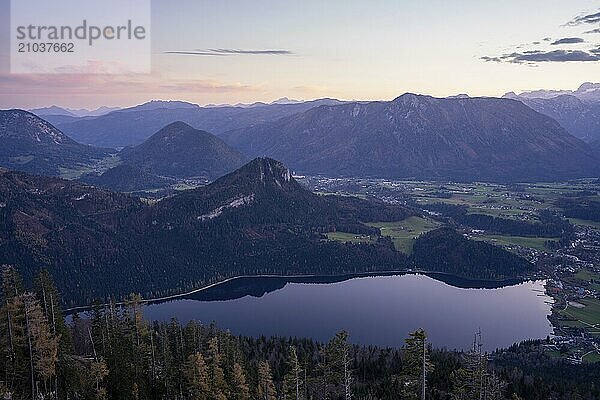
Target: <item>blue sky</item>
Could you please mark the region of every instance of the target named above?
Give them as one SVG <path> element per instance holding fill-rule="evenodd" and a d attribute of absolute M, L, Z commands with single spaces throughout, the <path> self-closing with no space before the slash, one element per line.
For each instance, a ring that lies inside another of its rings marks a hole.
<path fill-rule="evenodd" d="M 256 1 L 228 0 L 219 1 L 153 0 L 152 5 L 152 74 L 145 75 L 100 76 L 96 74 L 41 76 L 11 75 L 7 70 L 8 23 L 3 22 L 0 32 L 4 47 L 0 48 L 2 65 L 0 80 L 0 107 L 30 107 L 55 104 L 68 106 L 129 105 L 155 98 L 188 100 L 202 104 L 268 101 L 284 96 L 305 99 L 328 97 L 347 99 L 391 99 L 405 92 L 412 92 L 443 96 L 461 93 L 473 95 L 498 96 L 506 92 L 541 88 L 573 89 L 585 81 L 600 81 L 600 64 L 593 50 L 600 48 L 600 33 L 584 33 L 600 28 L 600 21 L 576 19 L 600 12 L 598 1 L 578 0 L 478 0 L 445 1 L 437 0 L 403 0 Z M 566 38 L 583 39 L 580 43 L 551 44 Z M 0 14 L 6 19 L 7 0 L 0 0 Z"/>

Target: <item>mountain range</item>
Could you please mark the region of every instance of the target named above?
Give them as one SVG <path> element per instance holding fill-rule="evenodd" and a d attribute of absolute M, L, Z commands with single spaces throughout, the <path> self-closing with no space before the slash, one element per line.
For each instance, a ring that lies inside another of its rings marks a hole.
<path fill-rule="evenodd" d="M 201 178 L 205 180 L 213 180 L 243 165 L 246 158 L 217 137 L 207 132 L 197 130 L 182 122 L 176 122 L 168 125 L 153 135 L 145 142 L 133 148 L 126 148 L 117 154 L 114 150 L 103 149 L 80 144 L 71 139 L 49 123 L 31 113 L 21 110 L 0 111 L 0 166 L 7 168 L 45 175 L 77 177 L 90 170 L 94 171 L 80 177 L 80 181 L 119 191 L 135 191 L 168 187 L 177 179 L 192 178 Z M 106 159 L 111 161 L 105 165 L 118 165 L 107 170 L 102 165 Z"/>
<path fill-rule="evenodd" d="M 122 110 L 126 112 L 137 111 L 146 111 L 164 109 L 170 110 L 181 109 L 198 109 L 201 107 L 196 104 L 183 101 L 167 100 L 169 101 L 159 100 L 151 100 L 151 101 L 138 105 L 131 107 L 125 108 Z"/>
<path fill-rule="evenodd" d="M 113 112 L 94 118 L 84 118 L 65 120 L 65 116 L 53 117 L 47 117 L 50 122 L 55 123 L 58 128 L 78 142 L 103 147 L 117 148 L 141 144 L 154 133 L 170 123 L 180 121 L 184 122 L 195 128 L 210 132 L 217 135 L 229 130 L 249 126 L 273 120 L 307 110 L 319 105 L 342 103 L 332 99 L 322 99 L 302 103 L 286 104 L 257 105 L 252 107 L 236 107 L 232 106 L 214 107 L 200 107 L 192 103 L 154 101 L 134 107 Z"/>
<path fill-rule="evenodd" d="M 56 176 L 67 170 L 85 167 L 95 163 L 109 154 L 109 150 L 79 144 L 46 121 L 31 113 L 21 110 L 0 110 L 0 166 L 33 173 Z"/>
<path fill-rule="evenodd" d="M 576 97 L 581 100 L 587 102 L 596 102 L 600 101 L 600 83 L 585 82 L 577 90 L 547 90 L 543 89 L 523 92 L 517 96 L 522 98 L 537 99 L 548 99 L 563 95 L 570 95 Z M 504 96 L 516 96 L 515 92 L 509 92 Z"/>
<path fill-rule="evenodd" d="M 522 102 L 531 108 L 554 119 L 562 125 L 571 134 L 587 142 L 591 142 L 600 138 L 600 99 L 594 102 L 590 101 L 584 101 L 574 95 L 566 94 L 562 94 L 555 97 L 545 98 L 544 97 L 538 98 L 512 94 L 508 94 L 504 97 L 514 99 Z"/>
<path fill-rule="evenodd" d="M 77 176 L 69 171 L 95 170 L 84 179 L 115 190 L 131 189 L 136 192 L 142 182 L 168 186 L 160 177 L 180 179 L 197 178 L 212 180 L 240 166 L 248 158 L 267 156 L 282 160 L 300 173 L 336 176 L 363 176 L 405 179 L 513 181 L 555 180 L 596 176 L 600 157 L 594 145 L 587 145 L 567 132 L 572 131 L 590 142 L 594 141 L 600 119 L 597 103 L 584 102 L 574 96 L 564 95 L 549 99 L 471 98 L 467 96 L 444 98 L 407 94 L 388 102 L 344 102 L 328 99 L 300 103 L 263 105 L 245 108 L 237 107 L 204 108 L 191 103 L 175 101 L 154 101 L 97 117 L 48 116 L 68 122 L 56 124 L 77 131 L 77 136 L 89 135 L 93 142 L 107 142 L 115 148 L 117 143 L 141 142 L 132 147 L 126 147 L 104 167 L 98 162 L 112 151 L 82 145 L 72 140 L 51 124 L 28 113 L 30 120 L 15 121 L 3 127 L 6 144 L 0 166 L 50 175 Z M 107 166 L 121 163 L 131 167 L 119 169 L 133 180 L 130 186 L 116 177 L 116 170 L 99 179 Z M 214 127 L 219 137 L 188 124 L 185 120 Z M 37 139 L 51 137 L 61 137 L 60 142 Z"/>
<path fill-rule="evenodd" d="M 86 109 L 71 109 L 60 107 L 55 105 L 48 107 L 34 109 L 28 110 L 32 113 L 40 117 L 53 116 L 78 117 L 94 117 L 103 115 L 113 111 L 119 110 L 119 107 L 112 107 L 102 106 L 92 110 Z"/>
<path fill-rule="evenodd" d="M 572 136 L 554 120 L 531 109 L 519 101 L 491 98 L 439 98 L 410 94 L 405 94 L 390 102 L 352 103 L 318 107 L 273 121 L 227 132 L 221 135 L 224 140 L 248 156 L 267 156 L 282 160 L 292 168 L 302 173 L 347 176 L 368 176 L 396 178 L 511 181 L 553 180 L 597 175 L 600 165 L 598 159 L 585 143 Z"/>

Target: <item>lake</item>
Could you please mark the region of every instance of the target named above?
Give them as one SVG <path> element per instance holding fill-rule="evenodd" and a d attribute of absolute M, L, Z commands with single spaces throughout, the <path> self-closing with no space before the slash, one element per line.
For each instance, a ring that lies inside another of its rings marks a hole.
<path fill-rule="evenodd" d="M 324 342 L 341 329 L 349 331 L 351 342 L 384 346 L 401 346 L 408 333 L 419 328 L 425 328 L 434 347 L 465 349 L 471 346 L 474 333 L 481 329 L 484 348 L 488 350 L 509 346 L 516 342 L 533 338 L 544 338 L 553 332 L 547 317 L 550 313 L 552 299 L 544 293 L 544 281 L 533 281 L 515 284 L 511 282 L 502 284 L 466 281 L 442 275 L 431 276 L 409 274 L 389 276 L 285 278 L 275 277 L 235 279 L 207 290 L 145 307 L 145 318 L 165 321 L 175 317 L 181 321 L 196 320 L 206 324 L 213 322 L 237 335 L 310 337 Z"/>

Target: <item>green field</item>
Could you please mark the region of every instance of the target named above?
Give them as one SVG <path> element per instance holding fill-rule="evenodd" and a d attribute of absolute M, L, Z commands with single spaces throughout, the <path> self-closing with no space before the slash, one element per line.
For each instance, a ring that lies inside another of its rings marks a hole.
<path fill-rule="evenodd" d="M 559 210 L 554 204 L 557 198 L 589 188 L 589 181 L 582 180 L 566 183 L 525 183 L 514 185 L 505 185 L 481 183 L 445 183 L 421 181 L 398 181 L 396 185 L 401 185 L 407 194 L 414 199 L 419 206 L 426 209 L 428 204 L 441 203 L 467 206 L 467 213 L 474 213 L 509 219 L 526 220 L 532 222 L 536 221 L 538 212 L 543 209 Z M 391 237 L 397 250 L 410 254 L 416 237 L 441 225 L 431 219 L 419 217 L 412 217 L 403 221 L 390 223 L 373 223 L 368 225 L 381 229 L 381 235 Z M 517 246 L 542 251 L 550 250 L 546 247 L 547 242 L 556 242 L 558 238 L 540 237 L 532 237 L 486 234 L 473 235 L 472 239 L 485 241 L 499 246 L 513 247 Z M 589 226 L 600 229 L 600 222 L 571 219 L 571 223 Z M 356 238 L 352 235 L 333 235 L 331 239 L 350 241 L 365 241 L 365 238 Z M 589 287 L 598 290 L 599 286 Z"/>
<path fill-rule="evenodd" d="M 568 306 L 566 310 L 562 311 L 565 315 L 575 318 L 580 321 L 585 325 L 591 328 L 591 325 L 596 325 L 600 324 L 600 300 L 589 298 L 591 299 L 582 299 L 577 302 L 586 306 L 582 308 L 572 307 L 574 306 Z"/>
<path fill-rule="evenodd" d="M 587 269 L 582 269 L 576 273 L 573 277 L 574 278 L 579 281 L 583 281 L 583 284 L 577 282 L 580 286 L 584 286 L 588 289 L 595 290 L 600 292 L 600 274 L 594 272 Z"/>
<path fill-rule="evenodd" d="M 395 222 L 373 223 L 367 224 L 371 226 L 379 228 L 382 236 L 387 236 L 391 238 L 397 250 L 407 254 L 412 254 L 412 248 L 416 238 L 422 234 L 436 228 L 441 225 L 439 223 L 430 219 L 416 216 L 413 216 L 401 221 Z"/>
<path fill-rule="evenodd" d="M 573 276 L 577 279 L 579 279 L 585 281 L 589 281 L 593 279 L 600 279 L 600 275 L 593 272 L 587 269 L 583 269 L 579 271 Z"/>
<path fill-rule="evenodd" d="M 354 243 L 372 243 L 376 242 L 377 238 L 376 236 L 364 235 L 348 233 L 340 232 L 328 232 L 327 236 L 329 240 L 333 240 L 345 243 L 349 242 Z"/>
<path fill-rule="evenodd" d="M 579 225 L 588 226 L 596 229 L 600 229 L 600 222 L 585 220 L 573 218 L 568 218 L 571 223 L 575 225 Z"/>
<path fill-rule="evenodd" d="M 120 158 L 116 155 L 110 155 L 92 165 L 80 165 L 79 168 L 74 169 L 70 169 L 59 167 L 59 174 L 60 178 L 67 179 L 76 179 L 86 174 L 91 173 L 101 174 L 107 170 L 111 168 L 115 167 L 121 163 Z"/>
<path fill-rule="evenodd" d="M 468 211 L 468 214 L 481 214 L 488 215 L 493 217 L 497 217 L 509 219 L 521 219 L 523 214 L 531 214 L 531 211 L 516 208 L 510 209 L 504 209 L 494 208 L 479 206 L 471 206 Z"/>
<path fill-rule="evenodd" d="M 600 355 L 597 351 L 595 352 L 590 353 L 586 354 L 583 358 L 583 361 L 587 363 L 595 363 L 600 362 Z"/>
<path fill-rule="evenodd" d="M 496 193 L 478 194 L 474 193 L 468 194 L 455 194 L 450 198 L 440 198 L 432 196 L 426 193 L 421 193 L 415 196 L 417 203 L 421 204 L 426 208 L 427 204 L 438 203 L 443 203 L 455 205 L 468 206 L 467 212 L 470 214 L 481 214 L 510 219 L 522 219 L 523 215 L 527 215 L 531 218 L 535 217 L 536 212 L 540 209 L 545 208 L 549 208 L 549 205 L 542 205 L 529 199 L 520 199 L 511 197 L 504 193 Z"/>
<path fill-rule="evenodd" d="M 195 189 L 202 186 L 202 185 L 193 184 L 189 183 L 176 183 L 176 184 L 172 186 L 174 190 L 179 191 L 183 191 Z"/>
<path fill-rule="evenodd" d="M 556 241 L 556 238 L 532 237 L 511 236 L 505 235 L 483 235 L 479 235 L 471 237 L 476 240 L 480 240 L 488 242 L 494 244 L 504 246 L 512 246 L 516 245 L 527 248 L 530 248 L 542 251 L 547 250 L 546 245 L 545 245 L 547 241 Z"/>
<path fill-rule="evenodd" d="M 578 321 L 572 320 L 561 320 L 560 323 L 561 326 L 566 327 L 575 328 L 579 328 L 583 329 L 589 326 Z M 568 318 L 569 316 L 565 314 Z"/>
<path fill-rule="evenodd" d="M 407 254 L 411 254 L 413 245 L 417 237 L 422 234 L 440 226 L 440 223 L 424 217 L 413 216 L 401 221 L 393 222 L 369 223 L 368 226 L 379 228 L 382 236 L 386 236 L 391 238 L 396 249 Z M 328 239 L 341 242 L 362 243 L 373 243 L 377 241 L 378 236 L 363 235 L 343 232 L 330 232 L 326 234 Z"/>

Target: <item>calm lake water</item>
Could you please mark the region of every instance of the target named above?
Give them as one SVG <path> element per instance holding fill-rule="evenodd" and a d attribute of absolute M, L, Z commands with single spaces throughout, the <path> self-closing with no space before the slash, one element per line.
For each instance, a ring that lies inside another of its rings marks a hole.
<path fill-rule="evenodd" d="M 493 288 L 494 285 L 459 280 L 445 276 L 401 275 L 390 276 L 357 277 L 348 279 L 316 278 L 285 279 L 281 278 L 241 278 L 196 294 L 144 307 L 146 317 L 155 320 L 170 320 L 173 316 L 182 321 L 196 320 L 207 324 L 213 321 L 221 328 L 229 329 L 233 334 L 250 335 L 311 337 L 324 342 L 342 328 L 348 331 L 352 342 L 385 346 L 401 346 L 408 333 L 418 328 L 426 329 L 434 346 L 461 349 L 470 348 L 474 332 L 481 329 L 484 347 L 488 350 L 504 347 L 525 339 L 544 338 L 553 331 L 547 317 L 550 313 L 552 299 L 544 293 L 543 281 L 528 282 Z"/>

